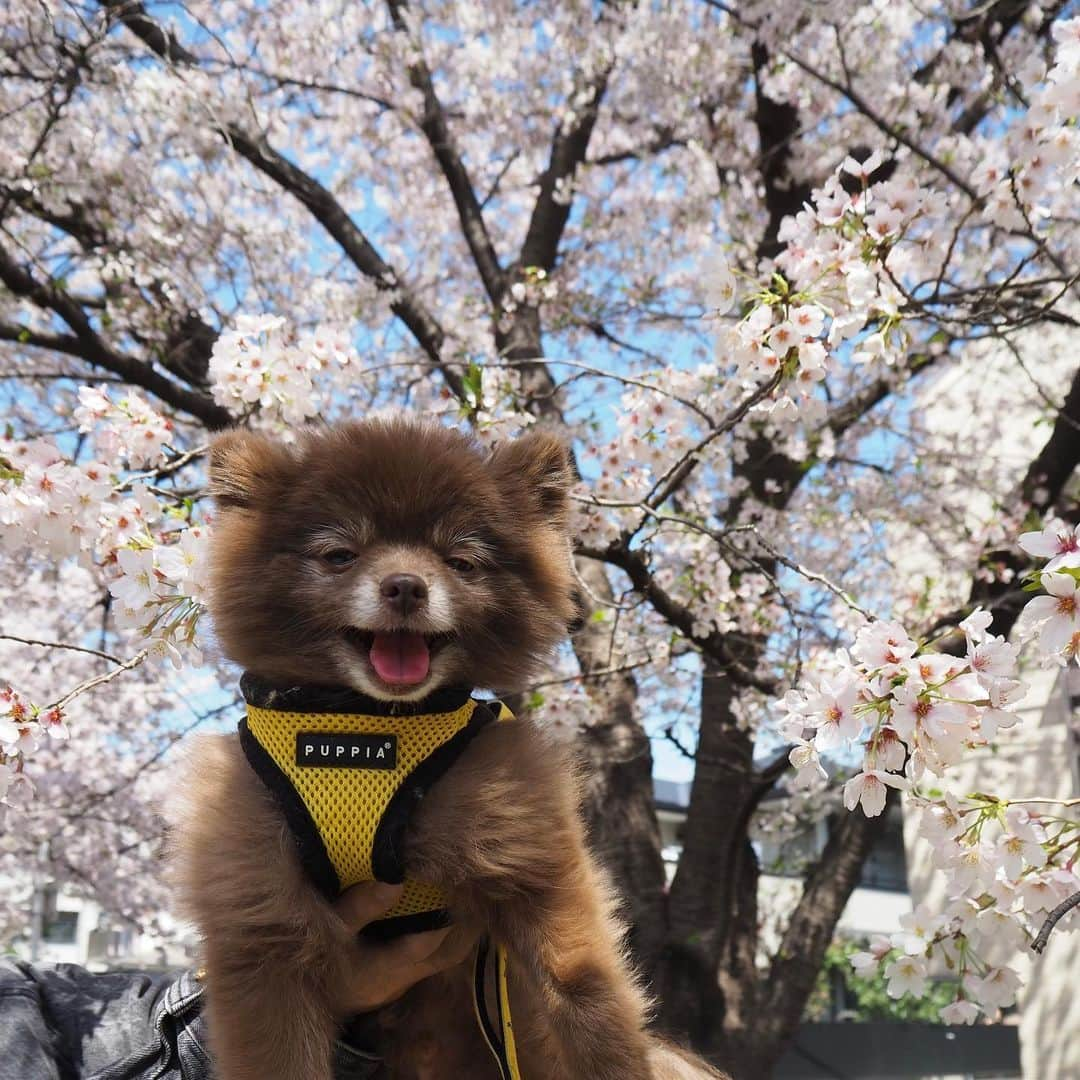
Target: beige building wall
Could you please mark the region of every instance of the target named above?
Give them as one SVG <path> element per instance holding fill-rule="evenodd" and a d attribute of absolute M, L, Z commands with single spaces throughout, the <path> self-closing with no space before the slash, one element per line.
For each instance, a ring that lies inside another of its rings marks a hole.
<path fill-rule="evenodd" d="M 1080 695 L 1080 672 L 1074 667 L 1063 672 L 1037 670 L 1024 673 L 1031 690 L 1020 711 L 1023 725 L 1003 733 L 996 751 L 984 750 L 949 772 L 949 787 L 955 791 L 985 791 L 1005 797 L 1042 796 L 1072 799 L 1080 793 L 1077 770 L 1080 741 L 1077 737 L 1077 720 L 1069 696 Z M 1080 929 L 1067 933 L 1055 932 L 1042 958 L 1031 954 L 1016 965 L 1026 983 L 1013 1022 L 1019 1022 L 1024 1080 L 1080 1080 Z M 943 875 L 931 867 L 929 843 L 917 836 L 918 817 L 905 814 L 905 841 L 910 889 L 914 903 L 927 902 L 934 911 L 945 906 Z"/>

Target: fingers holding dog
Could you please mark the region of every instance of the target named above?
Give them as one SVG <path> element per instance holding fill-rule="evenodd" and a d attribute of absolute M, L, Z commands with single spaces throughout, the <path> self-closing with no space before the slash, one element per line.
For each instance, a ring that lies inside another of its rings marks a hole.
<path fill-rule="evenodd" d="M 406 935 L 389 942 L 379 944 L 357 938 L 349 974 L 340 994 L 340 1012 L 344 1015 L 371 1011 L 396 1000 L 418 982 L 460 964 L 469 953 L 475 942 L 475 936 L 461 927 L 450 927 Z M 354 936 L 394 906 L 402 891 L 402 886 L 369 881 L 347 890 L 335 904 L 335 910 Z"/>

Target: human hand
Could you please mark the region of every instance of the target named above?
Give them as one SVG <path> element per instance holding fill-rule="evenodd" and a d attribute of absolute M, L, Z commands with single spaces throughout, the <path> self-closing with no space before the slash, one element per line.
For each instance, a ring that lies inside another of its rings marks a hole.
<path fill-rule="evenodd" d="M 340 1013 L 347 1015 L 375 1010 L 397 999 L 420 980 L 452 967 L 463 961 L 475 944 L 476 937 L 462 928 L 452 926 L 435 930 L 405 935 L 390 942 L 376 943 L 357 938 L 350 976 L 341 991 Z M 351 932 L 356 934 L 392 907 L 401 895 L 402 886 L 367 881 L 347 889 L 335 903 L 336 912 Z"/>

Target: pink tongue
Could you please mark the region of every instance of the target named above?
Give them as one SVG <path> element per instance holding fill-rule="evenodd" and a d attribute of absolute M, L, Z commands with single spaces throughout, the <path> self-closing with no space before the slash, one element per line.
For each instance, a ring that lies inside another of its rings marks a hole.
<path fill-rule="evenodd" d="M 414 685 L 423 681 L 428 675 L 430 658 L 427 644 L 422 635 L 413 633 L 395 632 L 391 633 L 376 633 L 369 654 L 370 660 L 378 676 L 386 683 L 396 685 Z"/>

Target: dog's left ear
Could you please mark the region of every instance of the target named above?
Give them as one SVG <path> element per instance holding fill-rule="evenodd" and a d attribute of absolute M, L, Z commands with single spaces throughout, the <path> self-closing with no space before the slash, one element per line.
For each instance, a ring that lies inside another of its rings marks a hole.
<path fill-rule="evenodd" d="M 210 448 L 208 476 L 210 494 L 214 496 L 219 509 L 251 509 L 271 500 L 276 492 L 282 488 L 293 467 L 293 459 L 287 448 L 268 436 L 259 432 L 237 428 L 220 433 L 213 441 Z"/>
<path fill-rule="evenodd" d="M 562 522 L 566 519 L 568 508 L 568 493 L 579 478 L 569 447 L 559 437 L 543 431 L 531 431 L 516 439 L 497 445 L 491 453 L 490 466 L 496 474 L 504 491 L 519 498 L 523 493 L 542 516 Z"/>

